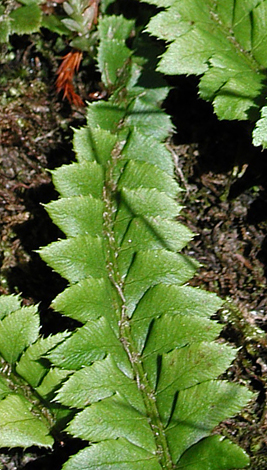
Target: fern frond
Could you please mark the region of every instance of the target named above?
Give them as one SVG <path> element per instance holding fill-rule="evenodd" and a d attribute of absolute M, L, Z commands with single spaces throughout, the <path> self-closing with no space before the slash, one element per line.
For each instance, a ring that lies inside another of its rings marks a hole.
<path fill-rule="evenodd" d="M 210 318 L 223 303 L 215 295 L 187 286 L 198 265 L 180 252 L 192 236 L 191 232 L 176 220 L 181 207 L 176 201 L 180 190 L 174 178 L 171 155 L 163 143 L 172 129 L 171 120 L 159 106 L 169 90 L 165 87 L 152 89 L 139 86 L 140 68 L 124 43 L 133 25 L 121 17 L 105 17 L 100 22 L 99 28 L 111 57 L 100 48 L 99 65 L 106 84 L 113 93 L 108 102 L 93 103 L 88 107 L 87 126 L 75 132 L 74 145 L 77 155 L 77 162 L 52 171 L 54 184 L 61 197 L 46 206 L 54 222 L 65 232 L 67 238 L 53 243 L 39 251 L 43 259 L 69 281 L 69 287 L 53 301 L 54 309 L 83 323 L 71 336 L 48 352 L 46 356 L 58 370 L 74 372 L 57 392 L 57 401 L 67 407 L 79 410 L 66 429 L 72 435 L 88 441 L 89 445 L 63 465 L 65 470 L 114 469 L 118 470 L 197 469 L 203 461 L 209 470 L 243 467 L 249 462 L 243 450 L 226 440 L 210 435 L 214 427 L 222 420 L 237 413 L 253 395 L 245 388 L 216 379 L 232 362 L 236 352 L 231 348 L 215 342 L 222 327 Z M 122 43 L 124 47 L 122 57 L 120 53 Z"/>
<path fill-rule="evenodd" d="M 207 0 L 147 0 L 147 2 L 167 9 L 153 17 L 148 26 L 148 32 L 168 42 L 168 46 L 159 63 L 159 70 L 170 75 L 188 74 L 201 75 L 199 87 L 199 93 L 202 98 L 212 102 L 216 113 L 220 119 L 257 120 L 266 101 L 266 49 L 267 43 L 266 34 L 267 0 L 254 1 L 233 0 L 229 1 L 219 0 L 215 1 Z M 259 124 L 259 129 L 254 132 L 254 145 L 261 145 L 266 148 L 266 134 L 263 130 L 262 119 Z"/>
<path fill-rule="evenodd" d="M 49 369 L 41 359 L 44 354 L 68 337 L 69 333 L 63 333 L 45 338 L 39 337 L 39 315 L 35 306 L 21 307 L 19 296 L 0 296 L 0 358 L 1 362 L 0 381 L 0 447 L 29 447 L 34 445 L 41 447 L 52 447 L 54 440 L 50 430 L 70 413 L 63 407 L 60 411 L 57 405 L 50 406 L 47 400 L 53 395 L 53 391 L 70 372 L 53 368 Z"/>

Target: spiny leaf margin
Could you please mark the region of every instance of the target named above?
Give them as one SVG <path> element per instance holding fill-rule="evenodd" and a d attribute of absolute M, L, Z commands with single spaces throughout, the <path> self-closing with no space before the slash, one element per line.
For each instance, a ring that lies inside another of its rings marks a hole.
<path fill-rule="evenodd" d="M 214 457 L 218 452 L 218 440 L 209 438 L 212 428 L 222 420 L 237 413 L 252 396 L 245 388 L 215 380 L 232 362 L 236 352 L 227 346 L 214 343 L 222 327 L 208 318 L 222 305 L 220 299 L 213 295 L 185 285 L 194 274 L 197 264 L 179 252 L 191 238 L 191 233 L 175 220 L 180 208 L 176 201 L 179 189 L 173 178 L 173 163 L 164 143 L 172 128 L 169 117 L 160 109 L 160 103 L 168 92 L 167 88 L 152 89 L 140 87 L 138 83 L 141 69 L 128 48 L 124 46 L 123 64 L 118 71 L 118 61 L 109 60 L 102 45 L 99 55 L 99 66 L 112 93 L 109 101 L 90 104 L 87 115 L 87 126 L 75 132 L 74 145 L 78 162 L 52 171 L 54 185 L 62 198 L 47 205 L 47 209 L 54 222 L 65 231 L 67 237 L 40 250 L 42 258 L 69 280 L 69 287 L 52 302 L 60 312 L 84 323 L 69 338 L 46 355 L 57 368 L 75 371 L 58 392 L 57 399 L 63 405 L 80 410 L 66 428 L 69 433 L 93 443 L 73 457 L 64 466 L 64 470 L 83 469 L 161 469 L 183 468 L 183 462 L 192 459 L 188 469 L 195 469 L 194 450 L 198 453 L 204 441 L 204 450 Z M 105 17 L 100 21 L 99 32 L 110 31 L 102 41 L 111 41 L 113 51 L 125 41 L 132 25 L 121 17 Z M 209 462 L 210 470 L 232 468 L 230 457 L 242 467 L 249 462 L 244 451 L 223 440 L 226 457 Z M 94 221 L 83 217 L 85 213 L 94 214 Z M 102 215 L 102 235 L 98 226 Z M 191 410 L 195 411 L 194 419 L 190 416 Z M 65 174 L 71 175 L 66 184 Z M 176 374 L 169 373 L 174 366 Z M 179 378 L 179 369 L 185 371 Z"/>
<path fill-rule="evenodd" d="M 253 145 L 266 148 L 266 134 L 263 120 L 265 116 L 263 107 L 266 103 L 266 51 L 267 43 L 266 34 L 267 12 L 267 0 L 229 1 L 219 0 L 215 1 L 207 0 L 141 0 L 167 9 L 160 12 L 150 20 L 147 29 L 150 33 L 168 42 L 167 51 L 162 55 L 158 68 L 161 72 L 171 75 L 189 74 L 200 75 L 199 93 L 202 98 L 212 102 L 216 113 L 219 119 L 240 120 L 251 120 L 256 121 L 262 113 L 262 119 L 257 123 L 257 127 L 253 134 Z"/>

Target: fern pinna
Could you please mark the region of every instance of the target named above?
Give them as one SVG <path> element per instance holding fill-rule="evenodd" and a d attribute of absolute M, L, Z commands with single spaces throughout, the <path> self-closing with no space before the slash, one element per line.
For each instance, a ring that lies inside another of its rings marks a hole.
<path fill-rule="evenodd" d="M 200 76 L 199 89 L 199 96 L 213 103 L 214 110 L 219 119 L 256 121 L 256 125 L 253 131 L 253 142 L 255 146 L 267 147 L 266 67 L 267 63 L 266 54 L 267 40 L 266 35 L 267 1 L 263 0 L 141 0 L 165 9 L 151 19 L 147 28 L 150 33 L 161 39 L 167 40 L 168 46 L 159 63 L 159 71 L 170 75 L 189 74 Z"/>
<path fill-rule="evenodd" d="M 81 326 L 68 336 L 59 340 L 43 353 L 52 366 L 49 374 L 58 373 L 53 386 L 58 388 L 53 403 L 76 414 L 69 420 L 66 430 L 70 435 L 87 441 L 88 445 L 64 463 L 64 470 L 158 470 L 162 469 L 211 470 L 242 468 L 248 464 L 248 458 L 244 451 L 228 440 L 210 433 L 220 421 L 239 412 L 251 397 L 251 392 L 239 385 L 215 379 L 232 363 L 236 350 L 215 341 L 222 327 L 210 318 L 222 304 L 216 295 L 185 285 L 194 274 L 197 264 L 179 252 L 191 238 L 191 232 L 176 220 L 182 207 L 176 200 L 180 190 L 174 178 L 172 158 L 164 143 L 172 128 L 170 119 L 159 107 L 168 92 L 168 87 L 147 88 L 142 73 L 142 60 L 133 56 L 124 42 L 133 32 L 133 23 L 119 16 L 104 17 L 99 24 L 100 43 L 98 61 L 104 83 L 111 95 L 109 101 L 90 104 L 87 115 L 87 125 L 74 133 L 74 146 L 78 161 L 52 171 L 53 180 L 61 199 L 47 204 L 47 212 L 67 237 L 39 250 L 42 258 L 69 282 L 67 289 L 56 297 L 53 303 L 55 309 L 65 315 L 80 322 Z M 17 372 L 26 375 L 19 366 L 27 350 L 18 363 Z"/>

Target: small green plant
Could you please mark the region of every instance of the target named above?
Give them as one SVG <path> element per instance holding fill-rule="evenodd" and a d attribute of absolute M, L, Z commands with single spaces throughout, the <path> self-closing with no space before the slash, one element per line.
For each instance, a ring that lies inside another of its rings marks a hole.
<path fill-rule="evenodd" d="M 71 0 L 63 2 L 59 1 L 49 6 L 46 1 L 40 0 L 19 0 L 20 5 L 17 3 L 7 2 L 6 6 L 4 1 L 0 7 L 1 9 L 0 26 L 0 42 L 4 43 L 8 42 L 9 36 L 15 33 L 20 35 L 23 34 L 32 34 L 40 31 L 40 28 L 44 27 L 57 34 L 66 36 L 70 42 L 70 46 L 82 50 L 90 51 L 95 44 L 95 36 L 92 32 L 93 27 L 97 22 L 99 0 Z M 101 2 L 101 11 L 104 12 L 108 5 L 113 2 L 109 0 L 105 0 Z"/>
<path fill-rule="evenodd" d="M 63 98 L 67 98 L 69 102 L 77 106 L 83 106 L 84 104 L 81 98 L 75 92 L 73 84 L 73 79 L 74 73 L 78 70 L 82 57 L 84 51 L 94 60 L 96 53 L 96 47 L 98 43 L 98 35 L 96 27 L 98 20 L 98 16 L 104 13 L 113 0 L 91 0 L 80 0 L 58 1 L 49 6 L 45 0 L 19 0 L 20 5 L 14 2 L 0 3 L 0 43 L 8 43 L 10 37 L 14 34 L 22 35 L 40 32 L 41 28 L 46 28 L 55 33 L 65 38 L 67 44 L 72 48 L 68 54 L 63 57 L 63 61 L 57 72 L 58 77 L 56 83 L 57 92 L 63 91 Z"/>
<path fill-rule="evenodd" d="M 169 75 L 190 74 L 201 76 L 199 86 L 200 97 L 213 103 L 215 112 L 220 119 L 257 121 L 253 134 L 253 142 L 255 146 L 267 147 L 267 141 L 266 72 L 267 62 L 266 49 L 267 45 L 266 32 L 267 0 L 232 0 L 228 1 L 220 0 L 147 0 L 146 2 L 165 9 L 152 18 L 147 28 L 150 33 L 168 42 L 168 46 L 159 63 L 158 70 Z"/>
<path fill-rule="evenodd" d="M 192 237 L 191 232 L 176 220 L 182 207 L 177 201 L 180 189 L 174 178 L 172 158 L 164 143 L 172 129 L 170 118 L 160 107 L 169 90 L 163 83 L 150 87 L 154 75 L 145 73 L 145 61 L 127 47 L 125 41 L 134 35 L 134 23 L 119 16 L 106 16 L 99 21 L 98 31 L 100 42 L 97 59 L 103 82 L 111 95 L 109 100 L 91 104 L 87 112 L 87 125 L 74 132 L 74 145 L 77 161 L 52 171 L 53 182 L 61 198 L 46 205 L 48 213 L 67 237 L 40 249 L 40 255 L 52 268 L 68 280 L 69 286 L 52 302 L 55 310 L 81 323 L 74 332 L 65 332 L 45 338 L 39 337 L 39 319 L 34 307 L 20 307 L 18 297 L 1 298 L 0 349 L 3 365 L 1 378 L 2 396 L 0 407 L 2 434 L 0 444 L 7 447 L 37 445 L 51 448 L 54 434 L 67 422 L 66 430 L 69 435 L 86 441 L 86 446 L 63 465 L 64 470 L 88 469 L 144 470 L 176 469 L 199 470 L 222 470 L 243 468 L 250 462 L 245 452 L 230 441 L 212 433 L 215 426 L 224 419 L 237 413 L 253 396 L 245 387 L 217 379 L 233 361 L 236 350 L 216 341 L 222 327 L 210 318 L 223 303 L 216 295 L 186 285 L 194 274 L 198 264 L 182 254 L 181 250 Z"/>

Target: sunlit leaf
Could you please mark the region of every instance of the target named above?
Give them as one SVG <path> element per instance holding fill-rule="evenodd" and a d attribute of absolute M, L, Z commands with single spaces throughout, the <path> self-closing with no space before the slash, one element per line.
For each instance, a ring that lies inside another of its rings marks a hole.
<path fill-rule="evenodd" d="M 143 0 L 149 3 L 166 8 L 151 19 L 147 29 L 150 33 L 167 42 L 167 49 L 160 59 L 158 69 L 168 75 L 192 74 L 201 76 L 199 86 L 200 97 L 212 102 L 216 113 L 219 119 L 257 120 L 261 110 L 262 116 L 254 133 L 254 145 L 267 147 L 266 137 L 263 131 L 264 121 L 264 108 L 266 93 L 266 67 L 267 63 L 266 52 L 267 41 L 266 36 L 267 14 L 267 0 L 219 0 L 215 2 L 208 0 Z"/>

